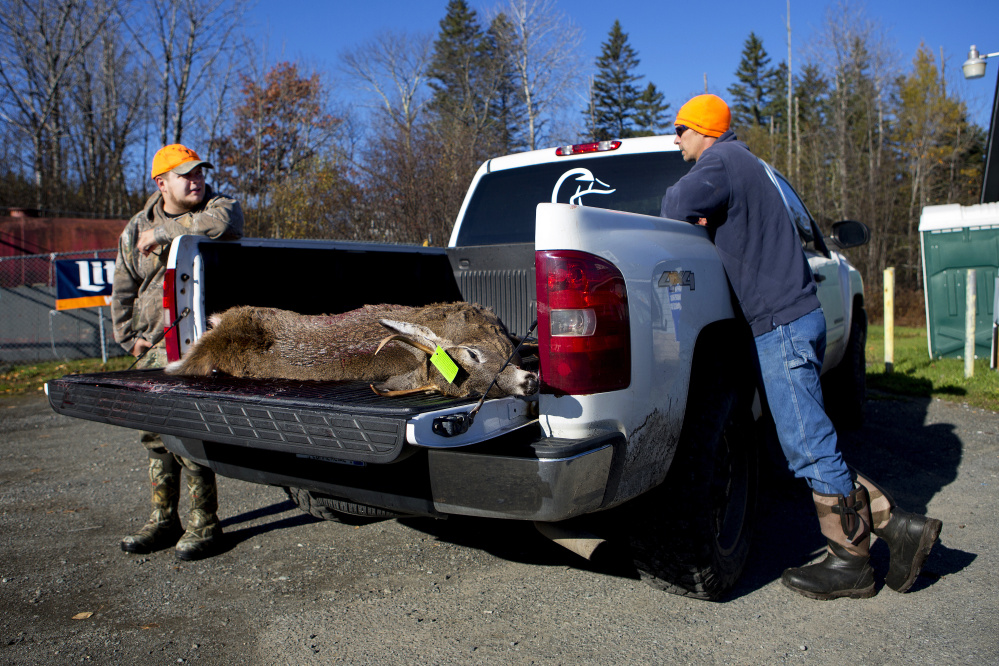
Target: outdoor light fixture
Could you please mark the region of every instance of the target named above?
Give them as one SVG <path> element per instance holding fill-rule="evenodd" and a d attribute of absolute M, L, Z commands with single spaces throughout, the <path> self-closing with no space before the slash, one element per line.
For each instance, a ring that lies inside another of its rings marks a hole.
<path fill-rule="evenodd" d="M 997 126 L 999 126 L 999 78 L 996 87 L 986 147 L 986 156 L 981 199 L 981 203 L 999 202 L 999 137 L 997 137 Z M 986 59 L 999 56 L 999 52 L 982 55 L 973 44 L 970 49 L 968 59 L 961 65 L 965 79 L 976 79 L 981 78 L 986 74 Z"/>
<path fill-rule="evenodd" d="M 989 58 L 999 56 L 999 52 L 982 55 L 979 53 L 976 46 L 972 45 L 970 49 L 968 59 L 963 63 L 962 68 L 964 75 L 966 79 L 976 79 L 984 76 L 986 69 L 986 59 Z"/>

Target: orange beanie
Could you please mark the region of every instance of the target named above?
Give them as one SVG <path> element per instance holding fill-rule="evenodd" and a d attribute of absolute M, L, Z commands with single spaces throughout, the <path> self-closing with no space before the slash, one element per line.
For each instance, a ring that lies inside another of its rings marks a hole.
<path fill-rule="evenodd" d="M 716 138 L 729 129 L 731 121 L 731 114 L 728 106 L 721 98 L 712 94 L 702 94 L 691 99 L 681 107 L 676 117 L 674 125 L 683 125 L 703 135 Z"/>

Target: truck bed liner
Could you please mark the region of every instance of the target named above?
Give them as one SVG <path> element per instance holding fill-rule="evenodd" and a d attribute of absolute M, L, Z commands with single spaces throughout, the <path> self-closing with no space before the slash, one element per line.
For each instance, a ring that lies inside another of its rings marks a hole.
<path fill-rule="evenodd" d="M 283 380 L 263 380 L 226 377 L 209 378 L 169 376 L 161 370 L 139 370 L 108 373 L 73 375 L 49 381 L 46 388 L 52 409 L 61 414 L 126 427 L 182 437 L 364 462 L 387 463 L 399 457 L 405 442 L 407 420 L 422 413 L 474 402 L 470 399 L 456 399 L 438 395 L 419 395 L 388 398 L 374 395 L 367 382 L 307 382 Z"/>

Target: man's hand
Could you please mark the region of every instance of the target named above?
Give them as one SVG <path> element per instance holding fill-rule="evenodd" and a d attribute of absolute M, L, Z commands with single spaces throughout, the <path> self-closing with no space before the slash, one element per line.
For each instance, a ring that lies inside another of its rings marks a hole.
<path fill-rule="evenodd" d="M 136 246 L 137 248 L 143 256 L 147 256 L 158 244 L 155 238 L 155 229 L 148 229 L 141 232 L 138 238 Z"/>
<path fill-rule="evenodd" d="M 152 346 L 150 342 L 142 338 L 138 338 L 135 343 L 131 351 L 132 355 L 137 358 Z"/>
<path fill-rule="evenodd" d="M 700 217 L 696 224 L 700 226 L 707 226 L 708 223 L 707 218 L 701 218 Z"/>

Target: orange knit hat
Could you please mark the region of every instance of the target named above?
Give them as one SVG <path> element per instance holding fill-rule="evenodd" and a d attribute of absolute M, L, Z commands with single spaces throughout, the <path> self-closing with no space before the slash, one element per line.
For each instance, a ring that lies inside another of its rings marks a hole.
<path fill-rule="evenodd" d="M 703 135 L 716 138 L 729 129 L 731 121 L 731 114 L 728 106 L 721 98 L 712 94 L 702 94 L 691 99 L 681 107 L 673 124 L 685 126 Z"/>
<path fill-rule="evenodd" d="M 202 160 L 194 151 L 180 144 L 172 144 L 163 147 L 155 153 L 152 164 L 151 175 L 153 179 L 169 171 L 182 175 L 187 173 L 199 166 L 214 168 L 211 164 Z"/>

